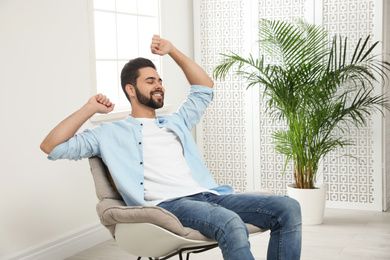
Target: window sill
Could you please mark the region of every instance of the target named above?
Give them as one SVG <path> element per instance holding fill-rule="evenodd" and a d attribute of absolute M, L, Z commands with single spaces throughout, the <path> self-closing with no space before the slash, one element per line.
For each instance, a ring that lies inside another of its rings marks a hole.
<path fill-rule="evenodd" d="M 127 109 L 115 110 L 107 114 L 96 114 L 89 119 L 93 123 L 97 123 L 109 121 L 113 121 L 122 120 L 126 118 L 131 112 L 131 108 Z M 171 113 L 172 105 L 168 104 L 163 107 L 159 109 L 156 110 L 156 114 L 159 115 Z"/>

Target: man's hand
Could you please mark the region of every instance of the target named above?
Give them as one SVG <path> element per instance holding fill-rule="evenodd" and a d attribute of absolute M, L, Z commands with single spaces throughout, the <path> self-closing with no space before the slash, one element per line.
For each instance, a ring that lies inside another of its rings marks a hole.
<path fill-rule="evenodd" d="M 185 75 L 188 81 L 192 85 L 199 85 L 206 86 L 212 88 L 214 83 L 205 71 L 191 59 L 179 51 L 170 41 L 163 39 L 158 35 L 154 35 L 152 39 L 151 48 L 152 53 L 162 56 L 168 54 L 177 64 L 181 68 Z"/>
<path fill-rule="evenodd" d="M 154 35 L 152 39 L 152 42 L 150 46 L 151 47 L 151 51 L 154 55 L 155 54 L 162 56 L 166 54 L 169 54 L 172 49 L 173 46 L 171 42 L 167 40 L 160 38 L 160 36 L 158 35 Z"/>
<path fill-rule="evenodd" d="M 113 111 L 115 104 L 112 103 L 105 95 L 101 94 L 97 94 L 97 95 L 91 97 L 88 102 L 87 104 L 91 106 L 91 107 L 95 113 L 102 113 L 104 114 Z"/>

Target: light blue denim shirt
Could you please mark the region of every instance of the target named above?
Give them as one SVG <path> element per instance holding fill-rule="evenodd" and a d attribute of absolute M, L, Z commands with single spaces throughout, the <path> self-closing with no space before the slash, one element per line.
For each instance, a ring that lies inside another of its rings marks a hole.
<path fill-rule="evenodd" d="M 118 190 L 128 206 L 149 205 L 144 199 L 144 172 L 143 157 L 142 134 L 142 124 L 135 118 L 128 116 L 125 120 L 114 122 L 106 122 L 91 130 L 87 130 L 74 136 L 67 141 L 56 146 L 53 151 L 49 154 L 48 158 L 52 160 L 63 159 L 77 160 L 94 156 L 100 156 L 109 169 Z M 221 194 L 229 194 L 234 193 L 234 189 L 228 185 L 218 187 L 205 165 L 190 131 L 200 120 L 203 113 L 213 98 L 213 92 L 212 88 L 198 85 L 192 85 L 186 100 L 175 114 L 157 116 L 155 122 L 158 127 L 166 127 L 172 130 L 178 135 L 184 150 L 184 155 L 195 181 L 199 183 L 201 187 L 218 191 Z"/>

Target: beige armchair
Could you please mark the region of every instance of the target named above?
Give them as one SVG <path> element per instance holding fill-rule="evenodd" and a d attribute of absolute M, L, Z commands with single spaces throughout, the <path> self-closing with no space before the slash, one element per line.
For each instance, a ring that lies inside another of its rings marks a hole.
<path fill-rule="evenodd" d="M 190 253 L 199 253 L 214 248 L 218 246 L 217 242 L 204 236 L 198 231 L 187 227 L 183 227 L 180 222 L 174 215 L 162 208 L 151 206 L 136 206 L 130 207 L 126 205 L 119 194 L 112 185 L 111 178 L 107 169 L 101 159 L 97 157 L 93 157 L 89 159 L 91 171 L 94 179 L 98 199 L 97 210 L 101 223 L 110 231 L 115 240 L 122 249 L 131 254 L 136 256 L 149 258 L 162 260 L 167 259 L 175 255 L 179 255 L 180 260 L 183 260 L 183 254 L 187 254 L 186 260 L 188 260 Z M 261 233 L 266 231 L 247 223 L 248 230 L 251 235 Z"/>

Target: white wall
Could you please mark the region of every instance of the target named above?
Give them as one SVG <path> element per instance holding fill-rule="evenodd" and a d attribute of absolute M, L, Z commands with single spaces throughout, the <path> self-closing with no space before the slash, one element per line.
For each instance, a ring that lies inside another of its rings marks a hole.
<path fill-rule="evenodd" d="M 161 0 L 161 19 L 162 25 L 161 32 L 161 36 L 167 38 L 186 55 L 193 59 L 194 53 L 193 16 L 193 5 L 192 0 Z M 184 75 L 177 65 L 168 57 L 163 57 L 163 83 L 166 90 L 166 101 L 164 102 L 171 104 L 174 111 L 177 109 L 184 100 L 188 92 L 188 83 Z"/>
<path fill-rule="evenodd" d="M 0 162 L 1 167 L 0 198 L 1 211 L 0 232 L 0 257 L 39 244 L 98 221 L 95 211 L 96 200 L 91 176 L 88 171 L 87 161 L 79 162 L 50 162 L 39 148 L 40 143 L 51 128 L 77 108 L 90 96 L 90 79 L 87 2 L 76 0 L 69 1 L 37 0 L 33 1 L 23 0 L 1 0 L 0 5 L 0 85 L 2 98 L 0 120 L 1 124 L 0 145 L 1 149 Z"/>
<path fill-rule="evenodd" d="M 39 148 L 39 144 L 50 130 L 64 118 L 81 106 L 91 96 L 87 4 L 87 0 L 0 0 L 0 125 L 0 177 L 0 258 L 38 247 L 97 223 L 98 219 L 95 210 L 96 198 L 87 160 L 76 162 L 64 161 L 50 162 Z M 169 38 L 188 55 L 192 55 L 192 5 L 192 0 L 164 0 L 162 18 L 170 27 L 162 30 L 164 36 Z M 165 85 L 170 85 L 167 101 L 177 107 L 185 97 L 187 88 L 176 89 L 174 82 L 185 83 L 184 77 L 168 72 L 173 65 L 164 57 L 167 67 L 164 74 Z M 177 8 L 184 8 L 183 12 Z"/>

